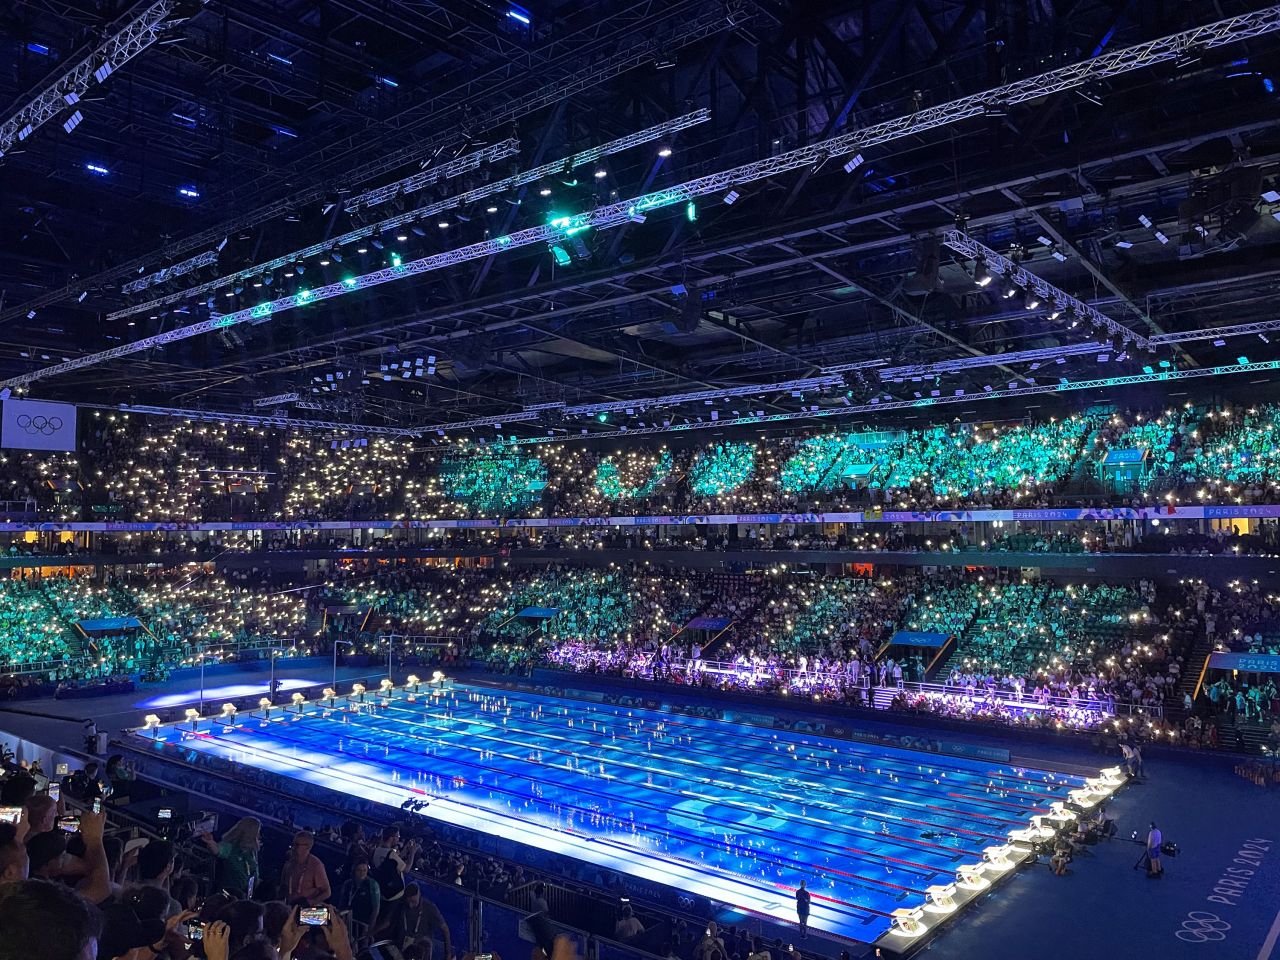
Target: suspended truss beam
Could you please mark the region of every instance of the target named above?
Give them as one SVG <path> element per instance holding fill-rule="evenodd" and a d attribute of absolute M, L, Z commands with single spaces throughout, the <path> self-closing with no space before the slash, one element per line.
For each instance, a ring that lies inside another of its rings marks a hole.
<path fill-rule="evenodd" d="M 1150 349 L 1154 346 L 1149 338 L 1116 321 L 1023 268 L 1016 263 L 961 231 L 949 230 L 944 232 L 942 238 L 945 245 L 965 257 L 984 263 L 991 274 L 998 275 L 1028 291 L 1033 291 L 1046 306 L 1052 306 L 1061 311 L 1075 315 L 1091 328 L 1102 328 L 1126 342 L 1133 342 L 1143 349 Z"/>
<path fill-rule="evenodd" d="M 39 128 L 65 110 L 72 108 L 87 94 L 93 84 L 103 84 L 113 73 L 154 44 L 165 31 L 187 17 L 178 18 L 175 13 L 179 6 L 178 0 L 157 0 L 114 32 L 108 39 L 39 92 L 0 125 L 0 159 L 16 144 L 25 141 Z"/>
<path fill-rule="evenodd" d="M 630 437 L 736 426 L 756 426 L 787 421 L 850 416 L 929 407 L 950 404 L 986 401 L 1007 401 L 1012 398 L 1062 393 L 1209 377 L 1280 371 L 1280 359 L 1183 370 L 1170 370 L 1077 381 L 1064 380 L 1057 383 L 1016 387 L 973 393 L 959 392 L 954 395 L 907 400 L 893 400 L 823 409 L 675 424 L 591 433 L 588 438 Z M 553 437 L 533 437 L 516 440 L 517 444 L 536 444 L 583 439 L 568 432 Z"/>

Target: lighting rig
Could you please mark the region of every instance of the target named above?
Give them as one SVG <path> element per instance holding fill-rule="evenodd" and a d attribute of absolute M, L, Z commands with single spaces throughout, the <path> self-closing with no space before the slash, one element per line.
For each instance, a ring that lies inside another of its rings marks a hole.
<path fill-rule="evenodd" d="M 83 118 L 76 106 L 94 84 L 103 85 L 113 73 L 157 42 L 164 33 L 199 11 L 205 0 L 157 0 L 122 26 L 87 56 L 74 64 L 0 125 L 0 158 L 12 150 L 15 143 L 22 143 L 43 125 L 68 109 L 75 110 L 64 126 L 69 134 Z"/>
<path fill-rule="evenodd" d="M 270 301 L 2 381 L 0 388 L 21 386 L 48 376 L 65 373 L 243 323 L 263 323 L 278 314 L 374 287 L 535 244 L 545 244 L 587 229 L 605 229 L 645 220 L 649 213 L 796 170 L 815 167 L 831 157 L 859 153 L 871 147 L 986 114 L 992 102 L 1008 107 L 1179 58 L 1187 49 L 1206 50 L 1280 30 L 1280 7 L 1272 6 L 1115 51 L 1002 86 L 862 128 L 855 131 L 634 198 L 604 205 L 580 214 L 408 262 L 393 257 L 389 267 Z M 1131 340 L 1139 337 L 1129 330 Z"/>

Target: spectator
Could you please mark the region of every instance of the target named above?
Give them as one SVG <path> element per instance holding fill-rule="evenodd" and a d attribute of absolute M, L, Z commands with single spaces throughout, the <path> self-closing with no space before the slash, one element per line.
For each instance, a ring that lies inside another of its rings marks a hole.
<path fill-rule="evenodd" d="M 370 876 L 370 866 L 368 860 L 359 860 L 353 865 L 351 878 L 345 882 L 338 898 L 338 907 L 349 913 L 352 921 L 352 932 L 359 944 L 366 941 L 373 924 L 378 917 L 381 905 L 381 897 L 378 883 Z"/>
<path fill-rule="evenodd" d="M 68 851 L 67 834 L 59 829 L 31 836 L 27 843 L 27 851 L 30 862 L 30 875 L 34 877 L 65 882 L 93 904 L 100 904 L 112 895 L 110 868 L 103 842 L 104 815 L 86 811 L 81 815 L 77 846 L 83 849 L 79 856 Z"/>
<path fill-rule="evenodd" d="M 154 888 L 164 893 L 168 901 L 161 919 L 166 919 L 186 909 L 180 901 L 171 895 L 171 880 L 175 864 L 175 854 L 173 844 L 169 841 L 161 839 L 145 843 L 137 853 L 137 880 L 134 886 Z"/>
<path fill-rule="evenodd" d="M 433 960 L 435 934 L 439 933 L 443 947 L 442 957 L 450 960 L 453 954 L 450 930 L 439 908 L 431 901 L 423 896 L 418 883 L 410 883 L 405 887 L 403 904 L 396 918 L 392 938 L 404 951 L 415 945 L 422 960 Z"/>
<path fill-rule="evenodd" d="M 644 933 L 645 929 L 642 923 L 636 918 L 629 903 L 622 908 L 620 917 L 615 925 L 614 938 L 625 943 Z"/>
<path fill-rule="evenodd" d="M 533 913 L 549 913 L 549 906 L 545 896 L 545 884 L 539 881 L 534 884 L 532 891 L 532 896 L 530 902 L 530 911 Z"/>
<path fill-rule="evenodd" d="M 332 893 L 325 866 L 313 852 L 315 837 L 304 831 L 296 834 L 282 869 L 281 878 L 282 894 L 288 903 L 315 906 L 328 902 Z"/>
<path fill-rule="evenodd" d="M 103 920 L 102 931 L 98 946 L 98 956 L 104 960 L 111 958 L 135 958 L 134 951 L 143 948 L 150 948 L 153 955 L 159 952 L 156 948 L 165 937 L 166 927 L 163 921 L 155 917 L 143 919 L 129 906 L 124 904 L 110 904 L 102 909 Z"/>
<path fill-rule="evenodd" d="M 250 899 L 258 873 L 257 853 L 261 845 L 261 822 L 256 818 L 248 817 L 240 820 L 224 834 L 221 842 L 215 842 L 210 833 L 201 834 L 201 840 L 219 858 L 215 882 L 218 887 L 235 897 Z"/>
<path fill-rule="evenodd" d="M 60 884 L 38 879 L 0 885 L 0 960 L 30 960 L 36 953 L 44 960 L 96 960 L 102 927 L 102 914 L 82 896 Z"/>
<path fill-rule="evenodd" d="M 0 885 L 27 879 L 29 874 L 29 860 L 26 848 L 19 835 L 16 824 L 0 824 Z"/>

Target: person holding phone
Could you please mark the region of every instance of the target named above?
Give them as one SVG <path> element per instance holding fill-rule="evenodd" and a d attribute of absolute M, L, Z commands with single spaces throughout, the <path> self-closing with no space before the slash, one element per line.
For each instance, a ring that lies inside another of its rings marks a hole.
<path fill-rule="evenodd" d="M 281 871 L 281 886 L 284 897 L 288 903 L 310 906 L 317 906 L 326 902 L 331 898 L 332 891 L 325 866 L 313 852 L 315 841 L 313 834 L 303 831 L 296 834 Z"/>
<path fill-rule="evenodd" d="M 200 839 L 218 858 L 218 886 L 235 897 L 247 899 L 252 896 L 252 890 L 258 874 L 258 864 L 257 855 L 261 845 L 261 823 L 257 818 L 247 817 L 239 821 L 223 835 L 221 842 L 215 842 L 211 833 L 200 834 Z"/>

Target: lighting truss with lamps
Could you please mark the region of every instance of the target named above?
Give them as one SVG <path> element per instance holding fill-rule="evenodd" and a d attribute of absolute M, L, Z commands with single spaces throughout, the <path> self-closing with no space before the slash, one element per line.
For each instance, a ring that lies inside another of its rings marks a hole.
<path fill-rule="evenodd" d="M 891 400 L 824 409 L 722 419 L 716 421 L 696 422 L 620 430 L 591 432 L 589 439 L 629 437 L 738 426 L 756 425 L 797 420 L 847 416 L 961 403 L 973 403 L 985 400 L 1006 400 L 1010 398 L 1061 393 L 1208 377 L 1280 371 L 1280 360 L 1273 360 L 1178 370 L 1166 370 L 1113 377 L 1028 386 L 909 400 Z M 554 441 L 545 437 L 529 437 L 513 441 L 519 445 L 536 445 Z M 580 438 L 569 434 L 553 440 L 559 442 Z"/>
<path fill-rule="evenodd" d="M 882 382 L 937 376 L 941 374 L 998 365 L 1011 365 L 1024 362 L 1035 363 L 1052 362 L 1058 358 L 1099 353 L 1111 350 L 1106 344 L 1090 341 L 1082 343 L 1010 352 L 987 356 L 965 357 L 949 360 L 893 367 L 882 367 L 876 371 Z"/>
<path fill-rule="evenodd" d="M 446 210 L 468 205 L 484 198 L 540 180 L 563 170 L 567 164 L 572 167 L 587 164 L 709 120 L 710 111 L 702 109 L 559 160 L 524 171 L 453 197 L 447 198 L 358 229 L 245 269 L 231 275 L 144 303 L 130 306 L 109 314 L 107 320 L 112 321 L 213 292 L 239 280 L 245 280 L 331 250 L 336 246 L 346 246 L 377 234 L 427 218 Z M 451 163 L 467 162 L 464 168 L 443 174 L 445 179 L 479 166 L 473 158 L 497 160 L 518 152 L 518 141 L 509 140 Z M 432 171 L 425 171 L 415 176 L 422 178 L 434 173 L 435 178 L 423 181 L 422 186 L 438 181 L 450 164 L 446 164 Z"/>
<path fill-rule="evenodd" d="M 262 408 L 282 405 L 296 402 L 302 399 L 301 394 L 294 391 L 253 399 L 253 405 L 258 408 Z"/>
<path fill-rule="evenodd" d="M 186 260 L 137 279 L 122 286 L 121 292 L 127 294 L 139 292 L 153 286 L 188 274 L 203 267 L 218 264 L 218 250 L 211 249 Z"/>
<path fill-rule="evenodd" d="M 1272 6 L 1116 51 L 845 134 L 629 200 L 625 200 L 557 221 L 384 269 L 247 308 L 5 380 L 0 388 L 20 386 L 46 377 L 80 369 L 245 322 L 264 322 L 274 315 L 361 290 L 535 244 L 542 244 L 585 229 L 604 229 L 644 219 L 646 213 L 798 169 L 809 168 L 833 156 L 842 155 L 982 115 L 992 102 L 1007 105 L 1028 102 L 1093 82 L 1173 60 L 1189 49 L 1210 49 L 1280 30 L 1280 6 Z M 1128 330 L 1129 337 L 1145 344 L 1147 340 Z"/>
<path fill-rule="evenodd" d="M 562 413 L 569 416 L 594 416 L 599 414 L 630 410 L 643 410 L 738 397 L 755 396 L 768 393 L 813 390 L 837 387 L 843 388 L 845 384 L 843 377 L 836 375 L 826 375 L 775 383 L 758 384 L 720 389 L 714 389 L 640 400 L 623 400 L 564 407 Z"/>
<path fill-rule="evenodd" d="M 1133 342 L 1143 349 L 1151 349 L 1153 344 L 1150 338 L 1134 331 L 1021 267 L 1016 263 L 959 230 L 944 231 L 942 238 L 945 245 L 963 256 L 976 260 L 982 260 L 991 273 L 1001 276 L 1024 289 L 1038 294 L 1046 305 L 1076 312 L 1084 320 L 1097 328 L 1103 328 L 1127 342 Z"/>
<path fill-rule="evenodd" d="M 589 66 L 558 77 L 543 86 L 516 97 L 489 98 L 493 105 L 487 110 L 469 115 L 467 128 L 488 131 L 552 105 L 569 96 L 591 88 L 653 59 L 657 54 L 669 54 L 715 34 L 742 26 L 759 12 L 755 6 L 745 0 L 729 0 L 724 5 L 672 20 L 670 28 L 655 31 L 650 23 L 635 35 L 617 38 L 615 52 L 592 60 Z M 323 198 L 334 184 L 327 183 L 267 204 L 198 233 L 171 242 L 169 252 L 175 254 L 218 242 L 220 238 Z M 156 260 L 155 252 L 130 260 L 0 312 L 0 323 L 73 296 L 84 286 L 98 288 L 147 268 Z M 396 151 L 356 171 L 348 171 L 343 180 L 367 180 L 384 174 L 417 158 L 406 151 Z M 455 124 L 448 133 L 433 140 L 436 147 L 465 141 L 465 131 Z"/>
<path fill-rule="evenodd" d="M 594 162 L 602 158 L 661 138 L 710 120 L 710 111 L 703 108 L 597 147 L 589 148 L 571 157 L 548 163 L 486 186 L 475 199 L 508 189 L 518 187 L 558 173 L 564 169 L 566 164 L 572 169 Z M 398 195 L 417 192 L 433 182 L 427 178 L 428 170 L 399 181 L 361 194 L 346 201 L 345 209 L 349 212 L 365 209 L 389 201 Z M 471 194 L 460 198 L 466 203 Z"/>
<path fill-rule="evenodd" d="M 132 404 L 107 405 L 101 404 L 78 404 L 85 408 L 144 415 L 159 416 L 203 422 L 240 423 L 250 426 L 267 427 L 279 429 L 326 430 L 339 430 L 365 434 L 385 436 L 411 436 L 421 432 L 415 429 L 293 418 L 295 417 L 260 415 L 231 412 Z"/>
<path fill-rule="evenodd" d="M 427 216 L 442 205 L 434 204 L 339 236 L 243 269 L 215 280 L 145 302 L 129 306 L 109 314 L 107 320 L 112 321 L 152 310 L 218 290 L 227 286 L 332 250 L 336 246 L 346 245 L 379 232 L 412 222 L 420 217 Z M 512 137 L 497 143 L 459 157 L 419 174 L 425 185 L 453 178 L 476 169 L 484 163 L 507 158 L 519 152 L 519 142 Z M 124 293 L 136 292 L 132 283 L 121 288 Z"/>
<path fill-rule="evenodd" d="M 174 14 L 179 5 L 178 0 L 157 0 L 115 32 L 94 50 L 62 74 L 0 125 L 0 158 L 9 152 L 14 144 L 26 140 L 37 129 L 69 107 L 73 107 L 87 93 L 94 82 L 101 84 L 115 71 L 150 47 L 175 23 Z"/>

